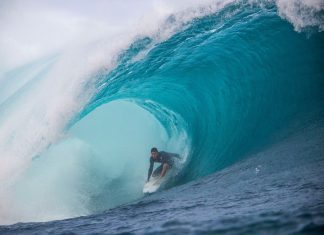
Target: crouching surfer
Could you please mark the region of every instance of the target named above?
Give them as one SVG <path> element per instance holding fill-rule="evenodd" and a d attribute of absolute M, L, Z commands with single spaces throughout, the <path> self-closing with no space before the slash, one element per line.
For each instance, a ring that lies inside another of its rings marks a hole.
<path fill-rule="evenodd" d="M 171 169 L 174 164 L 175 157 L 176 158 L 181 159 L 179 154 L 164 152 L 166 151 L 158 151 L 157 148 L 153 147 L 151 150 L 150 162 L 150 166 L 148 171 L 148 175 L 147 182 L 149 181 L 151 176 L 154 177 L 160 176 L 160 178 L 164 177 L 168 171 L 170 169 Z M 162 163 L 161 164 L 158 168 L 154 170 L 153 175 L 152 173 L 154 165 L 154 162 Z"/>

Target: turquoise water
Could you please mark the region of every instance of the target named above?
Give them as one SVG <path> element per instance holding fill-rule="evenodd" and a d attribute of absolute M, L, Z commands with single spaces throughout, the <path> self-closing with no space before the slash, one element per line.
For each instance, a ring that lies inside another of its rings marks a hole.
<path fill-rule="evenodd" d="M 205 234 L 209 232 L 252 233 L 267 231 L 278 233 L 318 231 L 323 227 L 323 180 L 319 177 L 323 172 L 323 159 L 324 83 L 324 35 L 320 28 L 323 21 L 323 10 L 309 17 L 320 23 L 295 29 L 296 25 L 282 18 L 276 5 L 270 2 L 259 4 L 251 4 L 245 1 L 239 1 L 184 23 L 168 39 L 157 41 L 153 36 L 140 36 L 118 54 L 115 67 L 111 69 L 101 69 L 91 74 L 89 79 L 81 82 L 86 98 L 76 94 L 76 100 L 65 102 L 65 92 L 60 103 L 72 108 L 68 119 L 62 114 L 55 125 L 48 123 L 44 124 L 49 132 L 38 141 L 37 145 L 43 146 L 42 151 L 32 151 L 26 146 L 32 161 L 9 187 L 17 205 L 11 211 L 23 209 L 18 213 L 12 213 L 10 221 L 19 222 L 61 219 L 85 215 L 90 217 L 45 223 L 39 229 L 37 224 L 19 224 L 1 228 L 3 232 L 44 233 L 63 233 L 67 231 L 78 233 L 116 233 L 123 232 L 146 233 L 200 233 Z M 5 74 L 18 80 L 21 73 L 31 74 L 18 89 L 12 88 L 0 93 L 1 128 L 5 128 L 7 117 L 20 106 L 19 99 L 40 99 L 33 92 L 46 86 L 42 78 L 49 74 L 59 59 L 55 57 L 44 60 L 41 66 L 36 63 Z M 149 150 L 154 145 L 160 149 L 181 154 L 183 158 L 175 178 L 169 182 L 163 192 L 143 198 L 142 189 L 147 174 Z M 154 228 L 138 218 L 161 218 L 161 213 L 165 216 Z M 166 28 L 177 23 L 177 15 L 169 17 L 165 23 Z M 14 133 L 12 138 L 1 144 L 6 153 L 6 145 L 16 141 Z M 49 114 L 35 108 L 36 115 L 40 113 L 40 122 Z M 51 107 L 51 96 L 44 107 Z M 90 230 L 78 230 L 89 225 Z M 54 131 L 56 138 L 48 138 Z M 160 212 L 161 207 L 165 207 L 167 211 Z M 298 204 L 296 211 L 290 209 Z M 78 107 L 78 102 L 86 104 Z M 198 222 L 203 225 L 199 230 Z M 72 227 L 69 231 L 66 224 Z"/>
<path fill-rule="evenodd" d="M 308 37 L 308 33 L 296 33 L 290 24 L 278 17 L 275 8 L 271 6 L 264 8 L 251 8 L 243 4 L 229 6 L 218 13 L 210 15 L 194 21 L 182 31 L 152 49 L 146 57 L 136 63 L 128 63 L 141 47 L 145 48 L 145 43 L 148 39 L 138 40 L 122 57 L 120 66 L 109 74 L 102 77 L 102 82 L 111 81 L 108 85 L 103 87 L 86 109 L 85 114 L 102 103 L 119 98 L 133 100 L 155 115 L 167 130 L 172 123 L 178 130 L 184 130 L 188 136 L 190 148 L 189 163 L 183 171 L 182 182 L 214 172 L 244 157 L 249 153 L 280 140 L 283 136 L 322 118 L 323 112 L 323 52 L 323 33 L 316 33 Z M 182 117 L 180 122 L 170 114 L 159 108 L 160 105 Z M 153 105 L 145 100 L 153 101 L 157 106 Z"/>

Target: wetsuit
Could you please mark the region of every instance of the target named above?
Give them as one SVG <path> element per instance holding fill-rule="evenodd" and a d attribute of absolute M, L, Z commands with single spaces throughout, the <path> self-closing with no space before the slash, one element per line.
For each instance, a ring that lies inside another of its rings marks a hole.
<path fill-rule="evenodd" d="M 150 158 L 150 166 L 149 168 L 147 181 L 149 181 L 151 174 L 154 178 L 155 177 L 161 174 L 163 168 L 163 164 L 167 163 L 171 169 L 174 163 L 174 158 L 180 158 L 179 154 L 164 152 L 165 151 L 160 151 L 158 154 L 157 159 L 153 159 L 152 155 Z M 158 167 L 158 168 L 154 170 L 153 175 L 152 174 L 153 169 L 154 166 L 154 162 L 158 162 L 162 164 Z"/>

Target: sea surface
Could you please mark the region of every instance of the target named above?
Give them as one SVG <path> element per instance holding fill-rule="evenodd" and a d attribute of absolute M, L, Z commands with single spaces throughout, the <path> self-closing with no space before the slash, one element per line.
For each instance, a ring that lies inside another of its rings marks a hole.
<path fill-rule="evenodd" d="M 1 71 L 0 86 L 0 234 L 324 234 L 324 16 L 324 5 L 322 1 L 279 1 L 203 1 L 170 13 L 156 24 L 154 16 L 146 25 L 145 17 L 137 30 L 100 37 L 95 41 L 47 55 L 24 65 Z M 142 191 L 147 175 L 151 147 L 180 154 L 181 158 L 168 180 L 156 193 L 144 195 Z M 168 8 L 157 5 L 159 12 L 166 12 Z"/>

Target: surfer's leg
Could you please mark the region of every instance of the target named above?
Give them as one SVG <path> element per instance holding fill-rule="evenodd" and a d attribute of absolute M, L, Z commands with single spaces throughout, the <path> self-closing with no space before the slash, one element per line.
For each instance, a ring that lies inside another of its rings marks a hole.
<path fill-rule="evenodd" d="M 161 177 L 164 177 L 166 173 L 169 169 L 170 168 L 169 164 L 165 163 L 163 165 L 162 174 L 161 172 Z"/>
<path fill-rule="evenodd" d="M 152 177 L 155 177 L 160 176 L 163 169 L 163 164 L 162 164 L 157 168 L 155 169 L 152 175 Z"/>

